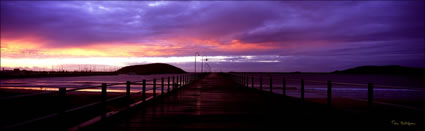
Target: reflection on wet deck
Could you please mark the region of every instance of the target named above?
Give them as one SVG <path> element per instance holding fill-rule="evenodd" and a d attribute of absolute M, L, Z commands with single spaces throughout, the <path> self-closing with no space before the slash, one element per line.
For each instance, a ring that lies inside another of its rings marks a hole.
<path fill-rule="evenodd" d="M 273 95 L 261 93 L 255 90 L 241 87 L 225 76 L 217 74 L 211 74 L 193 85 L 183 88 L 174 94 L 161 98 L 157 102 L 141 107 L 137 107 L 129 112 L 117 116 L 85 128 L 84 130 L 155 130 L 186 129 L 224 128 L 243 128 L 247 129 L 252 128 L 280 128 L 284 125 L 293 127 L 305 124 L 320 126 L 326 126 L 330 123 L 335 123 L 341 126 L 348 124 L 337 120 L 342 120 L 339 118 L 334 118 L 338 115 L 333 115 L 333 117 L 328 117 L 330 112 L 327 107 L 303 103 L 296 100 L 278 95 Z M 347 118 L 352 118 L 346 115 Z"/>

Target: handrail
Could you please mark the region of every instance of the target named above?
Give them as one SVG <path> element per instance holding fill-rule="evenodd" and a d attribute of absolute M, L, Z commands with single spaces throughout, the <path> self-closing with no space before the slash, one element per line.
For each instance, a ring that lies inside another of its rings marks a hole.
<path fill-rule="evenodd" d="M 45 92 L 37 93 L 22 95 L 12 96 L 4 97 L 0 98 L 0 100 L 7 100 L 23 98 L 28 97 L 37 96 L 41 95 L 54 94 L 58 93 L 58 91 L 54 91 L 50 92 Z M 97 86 L 79 87 L 72 87 L 54 86 L 18 86 L 21 87 L 32 87 L 49 88 L 73 88 L 75 89 L 66 90 L 66 92 L 71 92 L 79 90 L 88 89 L 99 88 L 102 86 Z M 124 85 L 127 83 L 108 83 L 107 86 L 120 85 Z M 144 84 L 140 83 L 144 81 L 133 81 L 135 82 L 130 82 L 131 84 L 138 85 L 142 85 Z M 145 85 L 154 85 L 153 82 L 153 80 L 148 80 Z M 9 86 L 1 86 L 0 84 L 0 87 L 11 87 Z M 100 84 L 102 83 L 98 83 L 96 84 Z M 171 76 L 166 76 L 169 77 Z M 156 78 L 151 78 L 154 79 Z M 3 82 L 2 84 L 4 84 Z M 151 83 L 148 83 L 149 82 Z"/>
<path fill-rule="evenodd" d="M 374 85 L 374 87 L 388 88 L 399 89 L 423 89 L 425 88 L 409 87 L 398 86 L 380 85 Z M 281 78 L 278 78 L 270 76 L 255 76 L 251 74 L 247 75 L 243 75 L 231 73 L 231 75 L 238 76 L 240 76 L 252 78 L 270 78 L 270 77 L 274 80 L 281 80 Z M 357 83 L 339 82 L 332 81 L 333 84 L 340 85 L 360 86 L 368 86 L 368 84 Z M 320 81 L 321 80 L 304 80 L 305 82 L 309 82 L 325 84 L 328 83 L 324 80 Z M 302 78 L 297 79 L 289 78 L 284 78 L 287 80 L 296 81 L 300 81 Z"/>
<path fill-rule="evenodd" d="M 157 95 L 163 95 L 167 93 L 174 90 L 187 85 L 196 80 L 200 78 L 198 74 L 183 74 L 185 75 L 170 76 L 166 76 L 168 82 L 161 82 L 155 83 L 156 78 L 152 78 L 153 80 L 153 84 L 147 82 L 152 82 L 151 80 L 149 81 L 143 80 L 141 84 L 143 86 L 142 90 L 135 93 L 131 93 L 130 89 L 130 85 L 139 85 L 138 82 L 134 82 L 118 83 L 105 83 L 100 86 L 93 86 L 78 88 L 71 89 L 67 90 L 66 88 L 59 89 L 59 91 L 48 92 L 44 92 L 40 93 L 24 95 L 14 96 L 4 98 L 0 98 L 0 100 L 7 100 L 21 98 L 46 94 L 58 94 L 64 96 L 67 92 L 71 92 L 84 89 L 88 89 L 97 88 L 101 87 L 102 93 L 102 100 L 70 109 L 64 110 L 63 113 L 67 113 L 88 108 L 104 103 L 108 103 L 120 99 L 125 98 L 129 98 L 133 94 L 142 93 L 142 100 L 145 101 L 146 99 L 145 92 L 147 91 L 161 89 L 161 93 L 152 92 L 156 94 L 153 95 L 154 98 Z M 111 98 L 106 99 L 107 86 L 115 86 L 117 85 L 127 85 L 127 94 L 118 96 Z M 5 127 L 11 129 L 12 128 L 28 124 L 37 121 L 48 119 L 59 115 L 61 113 L 51 113 L 53 114 L 46 115 L 36 118 Z M 146 88 L 147 85 L 153 85 L 152 89 Z M 155 89 L 155 85 L 159 85 L 157 89 Z M 164 94 L 164 88 L 167 87 L 166 91 Z M 165 77 L 161 77 L 162 80 Z"/>
<path fill-rule="evenodd" d="M 311 80 L 305 80 L 302 78 L 296 79 L 283 77 L 279 78 L 274 77 L 270 76 L 266 77 L 262 76 L 255 76 L 252 74 L 248 74 L 246 75 L 234 73 L 230 73 L 230 74 L 235 81 L 245 87 L 258 89 L 257 88 L 254 84 L 254 78 L 260 78 L 259 84 L 259 90 L 262 91 L 267 91 L 263 89 L 268 89 L 270 93 L 274 94 L 273 93 L 272 89 L 282 89 L 282 95 L 286 96 L 286 81 L 288 80 L 295 81 L 299 81 L 301 85 L 300 86 L 300 95 L 301 101 L 304 101 L 304 96 L 305 92 L 309 92 L 322 95 L 326 93 L 322 93 L 314 92 L 311 89 L 315 89 L 313 88 L 309 88 L 310 90 L 304 91 L 304 86 L 305 82 L 314 83 L 327 84 L 327 93 L 326 91 L 327 97 L 328 105 L 331 105 L 332 95 L 332 85 L 342 85 L 355 86 L 359 86 L 367 88 L 367 100 L 363 100 L 368 102 L 368 109 L 372 109 L 373 102 L 374 103 L 381 104 L 384 102 L 374 102 L 374 89 L 376 88 L 380 88 L 403 89 L 416 89 L 425 90 L 425 89 L 421 88 L 403 87 L 394 86 L 380 85 L 374 85 L 373 83 L 363 84 L 357 83 L 339 82 L 335 82 L 328 80 L 329 81 Z M 278 80 L 282 82 L 282 88 L 276 88 L 274 84 L 273 85 L 272 80 Z M 262 79 L 267 78 L 264 80 L 270 80 L 269 85 L 271 86 L 267 87 L 263 87 Z M 406 107 L 413 108 L 415 107 L 411 107 L 402 105 L 395 106 L 397 107 Z M 384 105 L 398 105 L 396 104 L 388 104 L 388 103 Z M 420 110 L 425 110 L 425 109 L 417 109 Z M 351 99 L 355 100 L 355 98 Z M 348 97 L 343 97 L 346 98 Z"/>

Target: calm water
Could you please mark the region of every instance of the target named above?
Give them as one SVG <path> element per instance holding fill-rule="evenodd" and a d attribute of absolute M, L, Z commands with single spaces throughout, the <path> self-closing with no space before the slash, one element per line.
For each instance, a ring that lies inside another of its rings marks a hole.
<path fill-rule="evenodd" d="M 99 86 L 103 83 L 111 84 L 114 83 L 124 83 L 120 85 L 108 86 L 108 92 L 125 92 L 125 82 L 128 81 L 134 82 L 137 81 L 142 81 L 144 78 L 148 83 L 152 83 L 152 81 L 155 77 L 157 80 L 157 84 L 161 84 L 161 78 L 164 78 L 164 84 L 168 84 L 166 83 L 169 76 L 171 82 L 173 76 L 177 77 L 178 74 L 165 74 L 163 75 L 120 75 L 98 76 L 90 76 L 68 77 L 53 77 L 35 78 L 13 79 L 8 79 L 0 80 L 0 88 L 5 89 L 18 89 L 39 90 L 54 91 L 59 90 L 57 89 L 61 87 L 72 88 L 81 88 L 93 86 Z M 132 85 L 132 91 L 141 91 L 141 85 Z M 82 90 L 85 91 L 101 91 L 98 89 L 92 89 L 90 90 Z M 147 87 L 149 89 L 153 87 L 149 84 Z"/>
<path fill-rule="evenodd" d="M 286 95 L 299 98 L 301 97 L 301 79 L 305 80 L 304 86 L 305 94 L 305 99 L 325 103 L 327 98 L 327 81 L 332 80 L 332 97 L 333 101 L 341 98 L 367 102 L 368 96 L 368 90 L 367 83 L 374 83 L 374 101 L 377 103 L 400 106 L 406 107 L 419 108 L 425 111 L 425 84 L 424 77 L 414 76 L 379 75 L 359 75 L 337 74 L 315 74 L 317 73 L 306 74 L 270 73 L 240 73 L 244 75 L 250 76 L 248 84 L 250 88 L 252 85 L 252 75 L 254 79 L 254 87 L 258 89 L 260 88 L 260 80 L 262 77 L 262 89 L 266 91 L 270 91 L 270 78 L 272 78 L 272 91 L 275 93 L 282 94 L 282 80 L 284 76 L 287 81 L 286 86 L 287 84 Z M 337 83 L 344 83 L 342 84 L 335 84 Z"/>

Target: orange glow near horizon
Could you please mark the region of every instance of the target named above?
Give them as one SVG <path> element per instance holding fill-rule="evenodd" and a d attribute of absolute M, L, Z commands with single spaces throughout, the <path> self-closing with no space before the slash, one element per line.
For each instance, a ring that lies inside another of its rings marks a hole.
<path fill-rule="evenodd" d="M 185 43 L 192 43 L 194 42 L 203 45 L 208 46 L 211 50 L 227 52 L 237 52 L 255 50 L 267 50 L 275 48 L 268 43 L 244 43 L 238 40 L 233 40 L 229 43 L 221 43 L 214 40 L 187 39 L 183 40 L 177 40 L 177 42 L 174 40 L 170 40 L 168 44 L 161 43 L 159 44 L 155 43 L 151 44 L 143 43 L 102 43 L 87 45 L 71 47 L 49 47 L 45 42 L 38 40 L 17 40 L 1 39 L 2 43 L 1 50 L 2 57 L 9 57 L 20 58 L 27 57 L 31 58 L 38 57 L 80 57 L 78 56 L 87 57 L 126 57 L 167 56 L 184 55 L 187 51 Z"/>
<path fill-rule="evenodd" d="M 173 49 L 180 48 L 182 47 L 171 47 L 159 45 L 149 45 L 141 43 L 106 43 L 75 47 L 53 48 L 47 46 L 41 42 L 28 41 L 14 40 L 6 40 L 2 39 L 1 46 L 1 53 L 2 57 L 24 58 L 45 57 L 77 57 L 81 56 L 98 57 L 121 57 L 144 56 L 170 56 L 178 54 L 177 52 L 173 51 Z"/>
<path fill-rule="evenodd" d="M 238 52 L 247 51 L 268 50 L 274 48 L 271 43 L 244 43 L 238 40 L 232 40 L 231 42 L 221 43 L 215 40 L 204 40 L 191 38 L 189 39 L 173 39 L 150 43 L 100 43 L 68 47 L 53 47 L 46 41 L 32 38 L 12 40 L 1 38 L 1 67 L 19 68 L 24 67 L 49 69 L 53 66 L 72 64 L 76 65 L 80 64 L 95 65 L 104 65 L 116 67 L 126 66 L 129 63 L 138 63 L 143 62 L 147 63 L 154 62 L 188 62 L 193 60 L 192 55 L 186 55 L 190 52 L 200 51 L 203 52 L 213 51 L 220 52 Z M 198 48 L 198 46 L 207 48 Z"/>

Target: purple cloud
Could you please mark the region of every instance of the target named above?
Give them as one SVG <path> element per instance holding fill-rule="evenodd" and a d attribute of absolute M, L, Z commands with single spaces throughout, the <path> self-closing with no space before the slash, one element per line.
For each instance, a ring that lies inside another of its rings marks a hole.
<path fill-rule="evenodd" d="M 236 52 L 216 50 L 210 45 L 188 41 L 177 43 L 184 47 L 179 49 L 180 55 L 193 55 L 194 50 L 206 52 L 205 54 L 214 56 L 223 55 L 273 55 L 285 57 L 285 59 L 280 59 L 275 68 L 279 69 L 286 64 L 305 63 L 306 66 L 322 65 L 321 68 L 332 69 L 368 64 L 380 65 L 385 64 L 394 64 L 419 67 L 423 67 L 424 55 L 424 29 L 424 1 L 366 1 L 354 2 L 320 1 L 315 2 L 303 1 L 298 2 L 292 1 L 254 1 L 234 2 L 230 1 L 208 2 L 193 1 L 189 2 L 170 2 L 166 1 L 156 2 L 132 2 L 128 1 L 112 2 L 73 1 L 61 2 L 25 2 L 1 1 L 1 37 L 12 39 L 35 35 L 48 42 L 47 46 L 54 48 L 69 47 L 102 43 L 133 43 L 156 44 L 160 46 L 167 46 L 177 40 L 190 38 L 202 40 L 213 40 L 222 45 L 228 45 L 233 40 L 238 40 L 244 43 L 257 44 L 276 48 L 265 50 L 249 50 Z M 252 67 L 262 66 L 253 63 Z M 331 66 L 325 63 L 337 63 Z"/>

